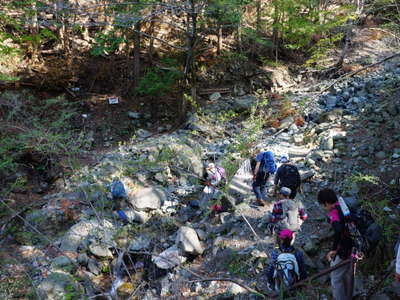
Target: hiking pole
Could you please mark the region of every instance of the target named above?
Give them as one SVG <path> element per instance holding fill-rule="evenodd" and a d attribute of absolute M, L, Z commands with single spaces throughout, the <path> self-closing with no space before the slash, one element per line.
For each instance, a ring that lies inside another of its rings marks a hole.
<path fill-rule="evenodd" d="M 240 214 L 245 221 L 248 225 L 253 233 L 257 239 L 257 240 L 261 240 L 261 239 L 257 234 L 251 225 L 248 221 L 246 217 L 242 214 Z"/>

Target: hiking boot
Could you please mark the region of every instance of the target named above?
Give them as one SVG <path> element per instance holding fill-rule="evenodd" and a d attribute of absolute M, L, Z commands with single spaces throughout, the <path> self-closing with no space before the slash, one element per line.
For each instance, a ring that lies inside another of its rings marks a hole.
<path fill-rule="evenodd" d="M 265 206 L 266 204 L 264 200 L 258 199 L 257 198 L 256 203 L 258 206 Z"/>

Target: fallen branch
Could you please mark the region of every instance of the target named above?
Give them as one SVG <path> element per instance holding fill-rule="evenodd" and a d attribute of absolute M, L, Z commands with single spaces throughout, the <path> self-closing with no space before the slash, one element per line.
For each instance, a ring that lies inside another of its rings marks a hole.
<path fill-rule="evenodd" d="M 306 286 L 311 284 L 311 281 L 330 273 L 335 270 L 345 265 L 349 264 L 353 262 L 353 258 L 348 258 L 350 259 L 345 260 L 334 266 L 328 268 L 303 280 L 296 283 L 288 288 L 283 290 L 283 293 L 290 292 L 288 291 L 294 290 L 301 287 Z M 269 297 L 274 298 L 276 298 L 280 295 L 277 293 L 274 294 Z"/>
<path fill-rule="evenodd" d="M 186 282 L 191 283 L 199 282 L 212 281 L 227 281 L 232 282 L 240 286 L 250 292 L 265 299 L 267 299 L 267 295 L 254 289 L 253 289 L 246 285 L 240 280 L 229 278 L 218 278 L 220 277 L 212 278 L 207 278 L 181 265 L 179 265 L 179 267 L 200 279 L 186 281 Z M 160 257 L 165 260 L 171 262 L 171 260 L 158 254 L 150 252 L 142 251 L 128 251 L 128 253 L 146 255 L 148 255 Z"/>
<path fill-rule="evenodd" d="M 333 86 L 342 81 L 345 79 L 352 77 L 357 74 L 365 70 L 380 64 L 395 57 L 400 55 L 400 52 L 399 52 L 385 58 L 377 62 L 364 67 L 358 70 L 352 72 L 348 74 L 346 74 L 342 76 L 336 80 L 330 85 L 318 93 L 320 94 L 328 90 Z"/>

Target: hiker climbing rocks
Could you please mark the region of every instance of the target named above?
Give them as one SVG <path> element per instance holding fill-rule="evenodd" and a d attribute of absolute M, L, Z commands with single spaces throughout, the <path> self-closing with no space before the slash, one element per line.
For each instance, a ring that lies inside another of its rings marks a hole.
<path fill-rule="evenodd" d="M 269 224 L 267 226 L 271 233 L 279 231 L 284 229 L 288 229 L 294 232 L 299 231 L 303 222 L 308 218 L 303 205 L 302 202 L 293 200 L 288 198 L 292 190 L 286 187 L 281 187 L 278 197 L 273 207 L 272 212 L 268 212 L 268 213 L 265 217 L 265 222 Z"/>
<path fill-rule="evenodd" d="M 201 201 L 201 205 L 202 207 L 206 207 L 211 199 L 217 198 L 218 196 L 218 187 L 224 183 L 226 179 L 225 175 L 225 171 L 223 167 L 217 166 L 213 163 L 209 163 L 205 169 L 205 173 L 203 177 L 205 182 L 205 188 L 203 189 L 203 193 Z"/>
<path fill-rule="evenodd" d="M 326 256 L 332 267 L 351 257 L 353 245 L 353 241 L 348 230 L 343 221 L 345 219 L 335 192 L 331 189 L 323 189 L 318 194 L 318 201 L 328 213 L 329 221 L 334 231 L 333 242 L 331 249 Z M 331 272 L 331 279 L 332 293 L 335 300 L 347 300 L 352 298 L 352 294 L 351 285 L 353 273 L 351 271 L 351 264 L 349 263 Z"/>
<path fill-rule="evenodd" d="M 267 199 L 266 193 L 266 189 L 267 181 L 270 175 L 275 173 L 276 169 L 276 165 L 273 152 L 271 151 L 262 151 L 257 154 L 255 160 L 255 164 L 253 172 L 253 185 L 252 183 L 253 190 L 256 196 L 256 203 L 261 206 L 264 206 Z"/>
<path fill-rule="evenodd" d="M 267 271 L 268 289 L 279 292 L 281 288 L 289 287 L 297 281 L 305 279 L 307 276 L 306 266 L 304 262 L 304 256 L 302 252 L 292 246 L 294 234 L 290 229 L 283 229 L 278 236 L 278 247 L 271 252 L 271 261 L 267 267 Z"/>
<path fill-rule="evenodd" d="M 297 167 L 290 163 L 289 156 L 288 154 L 283 154 L 280 158 L 282 165 L 278 169 L 276 173 L 274 181 L 275 187 L 275 192 L 279 188 L 286 187 L 290 188 L 291 192 L 288 199 L 294 199 L 297 193 L 297 189 L 300 187 L 301 181 L 299 172 Z"/>
<path fill-rule="evenodd" d="M 396 253 L 396 258 L 395 281 L 399 283 L 400 283 L 400 236 L 395 247 Z"/>

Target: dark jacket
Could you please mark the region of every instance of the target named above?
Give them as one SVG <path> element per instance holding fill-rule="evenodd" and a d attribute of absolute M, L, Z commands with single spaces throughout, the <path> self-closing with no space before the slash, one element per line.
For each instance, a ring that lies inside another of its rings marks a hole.
<path fill-rule="evenodd" d="M 337 255 L 342 259 L 346 259 L 350 257 L 353 245 L 353 241 L 347 228 L 344 221 L 345 218 L 340 207 L 339 203 L 336 203 L 335 207 L 328 213 L 329 221 L 334 231 L 333 241 L 331 250 L 337 251 Z"/>
<path fill-rule="evenodd" d="M 297 188 L 301 185 L 301 180 L 299 172 L 297 167 L 291 164 L 284 164 L 279 167 L 275 176 L 274 183 L 275 185 L 279 184 L 281 186 L 288 187 Z"/>

